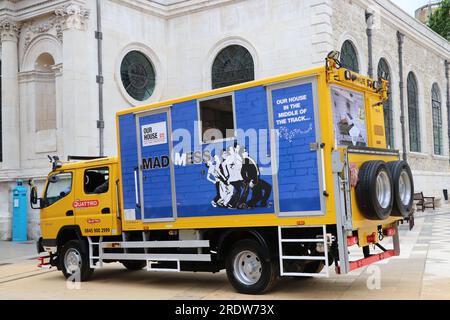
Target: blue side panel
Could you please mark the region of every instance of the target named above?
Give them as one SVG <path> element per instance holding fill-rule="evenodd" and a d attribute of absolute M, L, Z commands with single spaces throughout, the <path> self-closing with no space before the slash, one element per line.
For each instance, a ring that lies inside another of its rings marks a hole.
<path fill-rule="evenodd" d="M 211 216 L 268 213 L 273 212 L 272 179 L 270 173 L 270 158 L 265 157 L 270 154 L 266 92 L 264 87 L 256 87 L 235 92 L 236 127 L 242 130 L 237 130 L 237 140 L 201 145 L 200 143 L 197 107 L 197 101 L 195 100 L 173 105 L 172 110 L 172 119 L 174 152 L 180 154 L 192 152 L 197 152 L 201 155 L 209 154 L 214 163 L 214 155 L 220 156 L 222 150 L 237 145 L 249 151 L 249 155 L 258 164 L 261 174 L 259 178 L 263 187 L 262 196 L 258 197 L 253 195 L 253 189 L 249 189 L 246 200 L 242 196 L 234 198 L 236 203 L 253 202 L 252 208 L 240 208 L 236 206 L 229 208 L 213 204 L 219 197 L 219 184 L 208 180 L 210 170 L 207 165 L 208 157 L 203 163 L 187 165 L 175 165 L 175 180 L 177 200 L 177 212 L 179 217 Z M 254 131 L 257 135 L 262 132 L 263 149 L 264 156 L 260 157 L 256 140 L 252 146 L 246 138 L 247 129 L 267 129 L 263 131 Z M 184 143 L 180 137 L 183 132 L 189 132 L 190 139 Z M 245 193 L 245 185 L 239 186 L 241 195 Z M 265 202 L 256 200 L 267 197 Z"/>
<path fill-rule="evenodd" d="M 122 179 L 124 209 L 136 209 L 136 219 L 141 219 L 141 215 L 139 205 L 136 204 L 136 185 L 139 185 L 135 179 L 135 173 L 138 168 L 137 143 L 135 117 L 133 114 L 127 114 L 119 117 L 120 142 Z"/>
<path fill-rule="evenodd" d="M 274 128 L 278 131 L 278 161 L 279 165 L 278 180 L 280 212 L 309 212 L 321 210 L 321 193 L 319 183 L 317 151 L 310 151 L 310 143 L 316 142 L 312 85 L 310 83 L 272 91 L 274 124 Z"/>
<path fill-rule="evenodd" d="M 267 94 L 266 88 L 262 86 L 255 87 L 241 90 L 235 92 L 235 105 L 236 119 L 238 131 L 237 138 L 238 144 L 245 147 L 249 152 L 250 157 L 256 161 L 260 175 L 259 179 L 265 187 L 270 195 L 267 201 L 267 206 L 254 208 L 249 211 L 244 210 L 243 214 L 264 213 L 270 213 L 274 212 L 273 203 L 273 196 L 272 165 L 270 155 L 270 135 L 268 119 Z M 256 134 L 258 139 L 249 138 Z M 249 195 L 250 200 L 253 195 Z"/>

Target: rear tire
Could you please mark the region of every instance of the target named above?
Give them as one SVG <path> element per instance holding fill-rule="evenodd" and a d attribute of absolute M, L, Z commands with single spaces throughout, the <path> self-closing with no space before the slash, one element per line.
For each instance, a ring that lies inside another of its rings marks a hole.
<path fill-rule="evenodd" d="M 72 280 L 84 282 L 89 280 L 92 275 L 94 269 L 90 267 L 88 249 L 87 245 L 81 241 L 77 240 L 71 240 L 64 244 L 61 249 L 60 262 L 60 267 L 65 277 Z"/>
<path fill-rule="evenodd" d="M 226 262 L 226 270 L 228 278 L 233 287 L 239 292 L 245 294 L 261 294 L 271 289 L 276 283 L 279 278 L 279 269 L 277 261 L 271 260 L 267 261 L 264 257 L 263 246 L 255 240 L 250 240 L 246 239 L 237 242 L 234 247 L 228 255 Z"/>
<path fill-rule="evenodd" d="M 146 265 L 146 261 L 134 260 L 128 260 L 124 261 L 121 261 L 121 262 L 126 269 L 130 271 L 135 271 L 142 270 Z"/>
<path fill-rule="evenodd" d="M 390 170 L 394 186 L 394 203 L 391 215 L 396 216 L 400 216 L 406 218 L 408 217 L 412 210 L 413 202 L 414 190 L 414 186 L 412 174 L 411 170 L 407 162 L 403 161 L 394 161 L 392 162 L 388 162 L 387 165 Z"/>

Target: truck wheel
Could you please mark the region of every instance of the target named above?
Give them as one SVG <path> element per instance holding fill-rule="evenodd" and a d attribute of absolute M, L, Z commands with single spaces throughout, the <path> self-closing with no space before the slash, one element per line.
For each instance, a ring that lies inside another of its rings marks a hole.
<path fill-rule="evenodd" d="M 384 161 L 367 161 L 361 166 L 358 177 L 359 179 L 356 189 L 356 194 L 358 206 L 361 211 L 367 219 L 374 220 L 385 220 L 390 216 L 392 209 L 394 198 L 394 188 L 391 174 L 389 169 Z"/>
<path fill-rule="evenodd" d="M 95 269 L 90 268 L 89 257 L 87 250 L 83 248 L 80 241 L 76 240 L 70 240 L 62 247 L 60 259 L 60 266 L 63 273 L 66 278 L 74 277 L 74 281 L 87 281 L 91 276 L 94 270 Z"/>
<path fill-rule="evenodd" d="M 412 209 L 413 203 L 413 199 L 414 187 L 412 174 L 409 165 L 404 161 L 394 161 L 392 162 L 388 162 L 387 165 L 390 170 L 393 182 L 394 182 L 394 204 L 392 212 L 392 216 L 401 216 L 405 218 L 408 217 Z"/>
<path fill-rule="evenodd" d="M 265 261 L 263 253 L 263 247 L 257 242 L 253 240 L 241 240 L 235 244 L 233 248 L 227 257 L 226 266 L 227 275 L 229 280 L 232 285 L 238 292 L 246 294 L 261 294 L 271 289 L 275 284 L 279 277 L 278 264 L 276 261 Z"/>
<path fill-rule="evenodd" d="M 137 271 L 143 269 L 146 265 L 146 261 L 136 260 L 124 260 L 126 261 L 121 261 L 121 262 L 126 269 L 130 271 Z"/>

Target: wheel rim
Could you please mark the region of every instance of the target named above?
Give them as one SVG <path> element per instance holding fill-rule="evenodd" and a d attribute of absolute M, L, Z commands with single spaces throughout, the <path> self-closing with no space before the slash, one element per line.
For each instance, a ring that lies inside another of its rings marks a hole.
<path fill-rule="evenodd" d="M 234 271 L 233 271 L 235 278 L 245 285 L 252 285 L 258 282 L 261 276 L 262 272 L 262 265 L 260 260 L 258 256 L 254 252 L 248 251 L 243 251 L 235 256 L 233 266 Z"/>
<path fill-rule="evenodd" d="M 376 179 L 376 194 L 378 202 L 383 209 L 385 209 L 389 206 L 391 199 L 391 185 L 389 177 L 386 171 L 382 170 L 384 171 L 380 171 Z"/>
<path fill-rule="evenodd" d="M 66 271 L 72 274 L 81 269 L 82 259 L 81 260 L 81 255 L 78 250 L 74 249 L 75 248 L 71 248 L 66 251 L 64 258 L 64 264 Z"/>
<path fill-rule="evenodd" d="M 403 170 L 400 175 L 399 182 L 399 197 L 402 204 L 406 206 L 409 205 L 411 198 L 411 182 L 410 178 L 408 174 L 405 170 Z"/>

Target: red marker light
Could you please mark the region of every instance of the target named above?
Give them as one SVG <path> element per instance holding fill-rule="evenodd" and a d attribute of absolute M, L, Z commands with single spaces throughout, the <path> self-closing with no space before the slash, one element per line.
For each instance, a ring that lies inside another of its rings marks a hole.
<path fill-rule="evenodd" d="M 384 229 L 383 234 L 386 236 L 393 236 L 397 233 L 396 232 L 395 228 L 391 228 L 393 227 Z"/>
<path fill-rule="evenodd" d="M 357 244 L 358 242 L 358 237 L 356 236 L 348 236 L 347 239 L 347 246 L 352 246 Z"/>
<path fill-rule="evenodd" d="M 375 243 L 376 239 L 376 235 L 377 234 L 373 233 L 372 234 L 367 236 L 367 242 L 370 243 Z"/>

